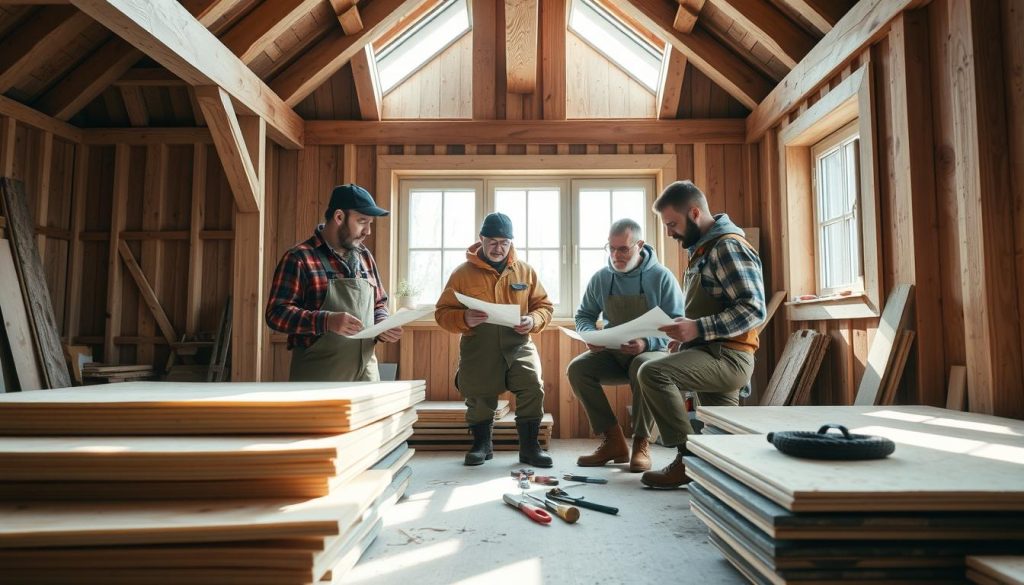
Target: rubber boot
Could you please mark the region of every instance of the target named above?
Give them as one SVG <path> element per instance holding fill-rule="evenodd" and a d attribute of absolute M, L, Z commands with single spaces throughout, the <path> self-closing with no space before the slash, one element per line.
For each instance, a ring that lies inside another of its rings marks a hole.
<path fill-rule="evenodd" d="M 590 467 L 604 466 L 610 461 L 617 463 L 626 463 L 629 459 L 629 448 L 621 428 L 616 422 L 604 433 L 602 442 L 594 452 L 588 455 L 578 457 L 577 466 Z"/>
<path fill-rule="evenodd" d="M 516 421 L 517 429 L 519 440 L 519 461 L 533 467 L 544 468 L 549 468 L 553 465 L 551 457 L 546 454 L 541 448 L 538 439 L 540 425 L 540 421 Z"/>
<path fill-rule="evenodd" d="M 493 458 L 493 452 L 492 433 L 493 421 L 489 421 L 470 425 L 474 438 L 473 444 L 465 456 L 464 465 L 469 466 L 475 466 L 483 464 L 485 460 L 489 460 Z"/>
<path fill-rule="evenodd" d="M 683 461 L 684 453 L 684 449 L 680 447 L 677 455 L 672 463 L 659 471 L 647 471 L 642 475 L 641 480 L 643 484 L 653 488 L 670 489 L 680 487 L 692 481 L 685 475 L 685 465 Z"/>
<path fill-rule="evenodd" d="M 652 465 L 650 457 L 650 445 L 648 439 L 645 437 L 634 436 L 632 450 L 629 467 L 629 471 L 633 473 L 649 471 Z"/>

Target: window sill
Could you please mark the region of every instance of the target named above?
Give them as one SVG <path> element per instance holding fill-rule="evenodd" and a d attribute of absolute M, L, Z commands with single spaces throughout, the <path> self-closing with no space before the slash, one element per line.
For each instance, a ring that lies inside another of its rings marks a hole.
<path fill-rule="evenodd" d="M 870 301 L 865 292 L 844 296 L 836 296 L 806 301 L 792 301 L 786 303 L 789 320 L 806 321 L 837 320 L 871 318 L 879 318 L 880 312 Z"/>

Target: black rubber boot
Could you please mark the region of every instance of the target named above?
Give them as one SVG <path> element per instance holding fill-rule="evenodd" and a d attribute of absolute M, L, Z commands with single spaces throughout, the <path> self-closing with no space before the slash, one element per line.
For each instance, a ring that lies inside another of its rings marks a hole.
<path fill-rule="evenodd" d="M 519 459 L 521 463 L 527 464 L 533 467 L 545 468 L 549 468 L 553 465 L 551 457 L 546 454 L 541 448 L 539 444 L 538 437 L 540 425 L 540 421 L 516 421 L 519 440 Z"/>
<path fill-rule="evenodd" d="M 492 428 L 493 422 L 489 422 L 478 423 L 474 425 L 470 425 L 474 438 L 473 444 L 469 451 L 465 454 L 464 465 L 469 466 L 475 466 L 483 464 L 485 460 L 493 459 Z"/>

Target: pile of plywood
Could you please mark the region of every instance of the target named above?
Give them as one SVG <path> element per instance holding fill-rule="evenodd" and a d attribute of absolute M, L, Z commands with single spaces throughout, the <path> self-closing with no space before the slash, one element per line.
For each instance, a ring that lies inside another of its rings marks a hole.
<path fill-rule="evenodd" d="M 460 451 L 468 449 L 472 444 L 473 439 L 471 431 L 465 421 L 466 408 L 463 402 L 452 401 L 450 402 L 424 402 L 417 406 L 418 420 L 414 426 L 410 444 L 419 450 Z M 493 429 L 493 442 L 495 450 L 518 450 L 519 445 L 514 414 L 510 413 L 509 401 L 501 400 L 495 413 L 495 421 Z M 550 442 L 553 423 L 553 417 L 547 413 L 542 419 L 539 438 L 542 448 L 547 449 Z"/>
<path fill-rule="evenodd" d="M 1024 462 L 1017 453 L 1024 450 L 1024 422 L 926 407 L 711 407 L 699 409 L 700 418 L 717 429 L 741 434 L 692 437 L 687 446 L 694 456 L 686 458 L 693 512 L 708 526 L 711 540 L 751 582 L 771 584 L 875 581 L 890 583 L 962 583 L 967 554 L 999 555 L 1024 553 Z M 807 460 L 784 455 L 767 442 L 765 432 L 815 429 L 827 422 L 843 424 L 853 432 L 887 437 L 897 443 L 895 452 L 887 459 L 849 462 Z"/>
<path fill-rule="evenodd" d="M 0 574 L 4 583 L 190 583 L 302 584 L 328 582 L 345 574 L 380 531 L 380 515 L 404 493 L 411 472 L 406 465 L 413 453 L 405 443 L 416 417 L 414 405 L 425 397 L 423 381 L 374 383 L 198 384 L 132 383 L 0 396 L 0 430 L 21 417 L 28 420 L 0 438 L 0 533 Z M 103 420 L 107 434 L 98 437 L 93 417 Z M 281 414 L 277 424 L 266 426 L 273 412 Z M 137 432 L 149 423 L 153 432 Z"/>

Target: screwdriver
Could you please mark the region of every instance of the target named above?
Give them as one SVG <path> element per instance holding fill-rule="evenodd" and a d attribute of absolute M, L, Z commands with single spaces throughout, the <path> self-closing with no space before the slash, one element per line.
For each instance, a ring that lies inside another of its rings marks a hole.
<path fill-rule="evenodd" d="M 580 518 L 580 510 L 574 506 L 559 504 L 546 499 L 542 500 L 526 492 L 526 496 L 544 505 L 549 510 L 553 512 L 569 524 L 573 524 Z"/>
<path fill-rule="evenodd" d="M 516 499 L 514 495 L 510 494 L 504 494 L 503 499 L 506 503 L 520 510 L 531 519 L 540 524 L 549 525 L 552 520 L 551 515 L 545 510 Z"/>

